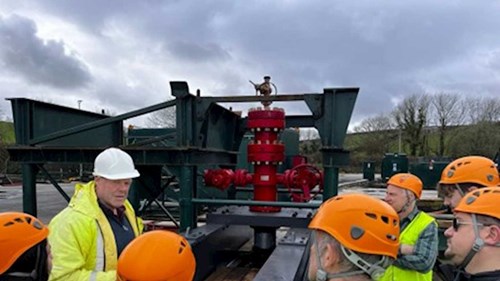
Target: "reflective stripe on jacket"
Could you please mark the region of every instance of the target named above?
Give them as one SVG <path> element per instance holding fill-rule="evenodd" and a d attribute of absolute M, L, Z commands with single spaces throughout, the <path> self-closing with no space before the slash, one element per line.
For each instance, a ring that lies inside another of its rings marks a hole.
<path fill-rule="evenodd" d="M 49 227 L 50 231 L 49 238 L 53 260 L 53 266 L 49 280 L 116 280 L 117 252 L 114 235 L 110 225 L 105 215 L 99 207 L 95 190 L 95 181 L 84 184 L 76 184 L 75 192 L 68 206 L 51 220 Z M 139 235 L 143 229 L 142 221 L 136 217 L 133 208 L 127 200 L 124 205 L 126 216 L 132 226 L 135 236 Z"/>
<path fill-rule="evenodd" d="M 424 212 L 420 212 L 410 223 L 403 231 L 400 235 L 400 244 L 414 245 L 417 243 L 419 236 L 430 223 L 435 223 L 435 219 L 431 216 Z M 433 275 L 432 269 L 425 273 L 422 273 L 414 270 L 410 270 L 401 268 L 394 265 L 390 265 L 387 269 L 382 277 L 379 281 L 397 281 L 395 280 L 404 281 L 410 280 L 415 281 L 432 281 L 432 273 Z"/>

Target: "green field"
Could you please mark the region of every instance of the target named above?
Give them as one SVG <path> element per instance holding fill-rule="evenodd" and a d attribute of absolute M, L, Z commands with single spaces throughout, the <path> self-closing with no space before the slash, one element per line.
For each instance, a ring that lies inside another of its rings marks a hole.
<path fill-rule="evenodd" d="M 0 121 L 0 142 L 3 144 L 11 144 L 15 143 L 15 136 L 14 132 L 13 123 L 12 122 Z"/>

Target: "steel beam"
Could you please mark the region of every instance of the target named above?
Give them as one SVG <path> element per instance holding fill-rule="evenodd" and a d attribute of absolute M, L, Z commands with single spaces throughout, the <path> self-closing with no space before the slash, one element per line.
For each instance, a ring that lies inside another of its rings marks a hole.
<path fill-rule="evenodd" d="M 22 172 L 23 184 L 22 188 L 23 192 L 23 211 L 34 216 L 37 216 L 37 207 L 36 184 L 36 176 L 38 172 L 38 167 L 34 164 L 22 164 Z"/>
<path fill-rule="evenodd" d="M 253 281 L 266 281 L 270 280 L 291 281 L 299 281 L 306 280 L 309 251 L 309 230 L 305 229 L 296 229 L 292 228 L 287 233 L 283 239 L 279 240 L 277 246 L 258 273 L 255 277 Z"/>
<path fill-rule="evenodd" d="M 191 246 L 196 258 L 196 272 L 193 281 L 198 281 L 205 280 L 216 268 L 223 261 L 230 260 L 237 257 L 237 251 L 247 242 L 251 239 L 253 232 L 251 228 L 246 226 L 231 226 L 209 224 L 193 229 L 189 229 L 181 233 L 187 239 Z"/>
<path fill-rule="evenodd" d="M 133 158 L 135 165 L 179 165 L 202 164 L 216 165 L 236 163 L 237 152 L 214 149 L 202 149 L 193 147 L 167 148 L 151 148 L 121 147 Z M 7 148 L 10 156 L 10 160 L 16 162 L 42 164 L 48 162 L 81 163 L 93 163 L 98 154 L 102 152 L 105 148 L 79 148 L 57 147 L 12 146 Z"/>
<path fill-rule="evenodd" d="M 192 198 L 192 202 L 196 204 L 215 205 L 229 205 L 252 206 L 273 206 L 280 207 L 303 208 L 318 208 L 320 204 L 312 203 L 298 203 L 294 202 L 272 201 L 261 201 L 239 200 L 235 200 L 213 199 L 208 199 Z"/>
<path fill-rule="evenodd" d="M 133 111 L 123 114 L 96 121 L 91 122 L 53 133 L 30 140 L 29 144 L 33 145 L 67 136 L 77 133 L 83 132 L 117 122 L 118 122 L 145 114 L 175 105 L 175 100 L 165 102 L 161 103 L 137 110 Z"/>
<path fill-rule="evenodd" d="M 279 227 L 283 226 L 299 228 L 307 228 L 308 225 L 313 215 L 314 210 L 307 209 L 282 208 L 281 212 L 272 213 L 265 213 L 251 212 L 248 207 L 229 206 L 218 208 L 215 212 L 207 213 L 207 223 L 215 224 L 236 225 L 248 225 L 254 227 Z"/>

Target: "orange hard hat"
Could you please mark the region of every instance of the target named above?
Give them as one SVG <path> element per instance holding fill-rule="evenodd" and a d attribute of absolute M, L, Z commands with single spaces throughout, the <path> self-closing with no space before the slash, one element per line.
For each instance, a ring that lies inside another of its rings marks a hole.
<path fill-rule="evenodd" d="M 15 212 L 0 213 L 0 274 L 2 274 L 9 269 L 22 254 L 40 242 L 47 238 L 49 232 L 48 228 L 33 216 L 25 213 Z"/>
<path fill-rule="evenodd" d="M 443 171 L 441 177 L 439 184 L 449 184 L 472 183 L 479 184 L 482 186 L 492 186 L 497 185 L 500 183 L 498 171 L 494 162 L 490 159 L 480 156 L 467 156 L 455 160 L 448 164 Z"/>
<path fill-rule="evenodd" d="M 398 215 L 392 207 L 386 203 L 376 198 L 363 194 L 346 194 L 333 197 L 323 203 L 310 223 L 308 228 L 324 231 L 340 242 L 344 247 L 361 253 L 388 256 L 396 259 L 399 247 L 399 219 Z"/>
<path fill-rule="evenodd" d="M 191 281 L 194 277 L 196 265 L 195 258 L 190 246 L 185 238 L 175 233 L 169 231 L 155 230 L 146 233 L 138 237 L 125 247 L 119 258 L 117 271 L 120 278 L 124 281 Z"/>
<path fill-rule="evenodd" d="M 495 186 L 473 190 L 465 195 L 454 210 L 455 211 L 474 214 L 484 215 L 500 219 L 500 209 L 498 205 L 500 201 L 500 188 Z"/>
<path fill-rule="evenodd" d="M 418 198 L 420 198 L 422 193 L 423 185 L 422 181 L 416 176 L 412 174 L 408 173 L 399 173 L 394 175 L 388 180 L 387 184 L 412 191 L 416 196 Z"/>

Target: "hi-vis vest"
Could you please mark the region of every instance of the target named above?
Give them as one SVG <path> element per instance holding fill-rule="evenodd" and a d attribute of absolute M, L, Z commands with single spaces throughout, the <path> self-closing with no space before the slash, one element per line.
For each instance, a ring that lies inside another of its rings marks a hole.
<path fill-rule="evenodd" d="M 431 223 L 435 223 L 435 219 L 426 213 L 421 211 L 417 215 L 403 231 L 400 235 L 400 244 L 415 245 L 421 232 Z M 425 273 L 421 273 L 417 271 L 411 270 L 403 269 L 394 265 L 390 265 L 385 272 L 385 274 L 378 281 L 432 281 L 432 269 Z"/>

